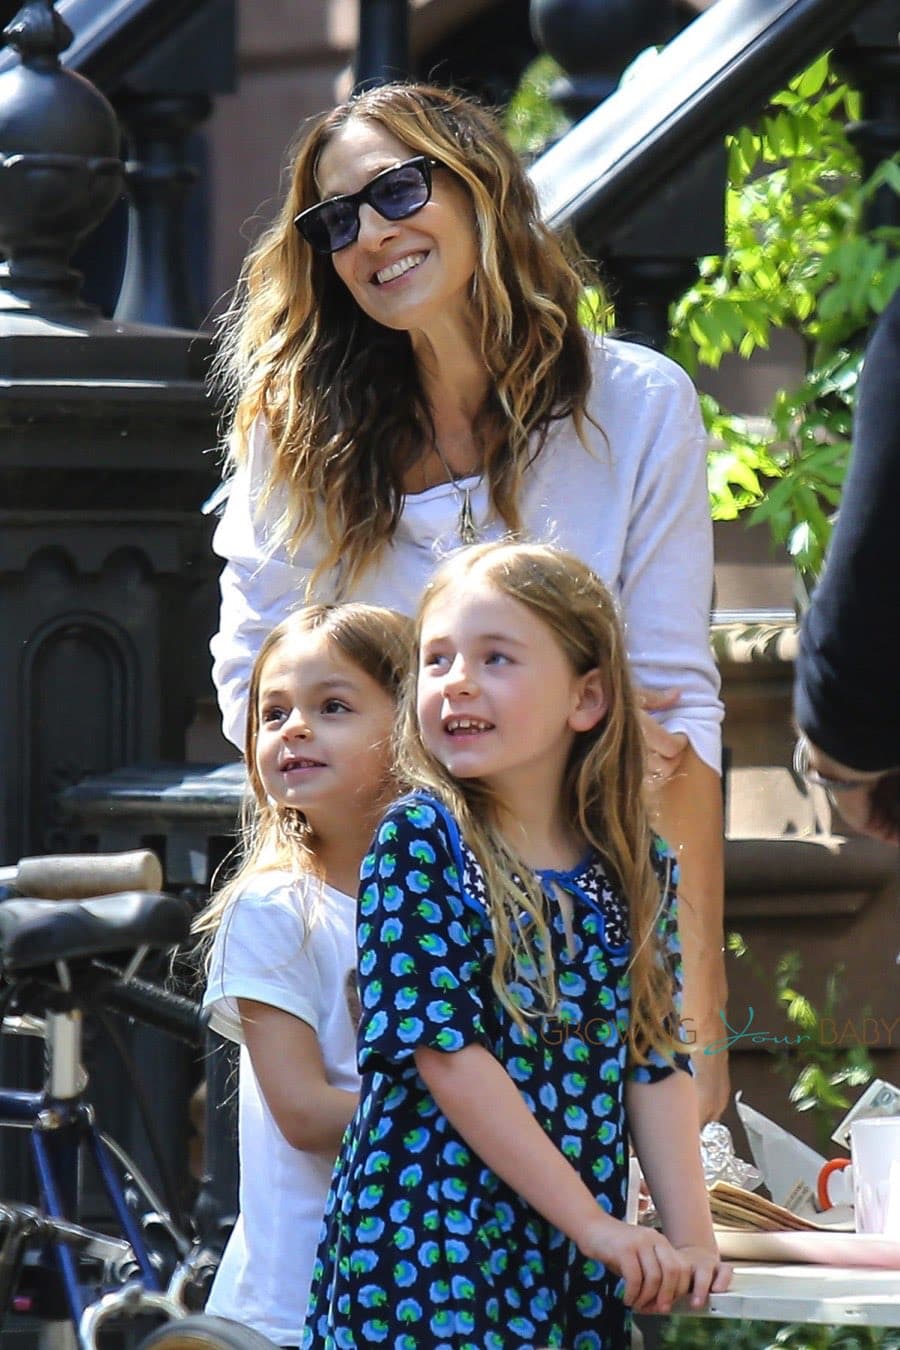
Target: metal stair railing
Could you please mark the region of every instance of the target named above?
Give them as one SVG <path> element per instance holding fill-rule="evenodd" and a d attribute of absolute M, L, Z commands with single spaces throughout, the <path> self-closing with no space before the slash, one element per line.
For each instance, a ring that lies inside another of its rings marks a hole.
<path fill-rule="evenodd" d="M 62 64 L 80 73 L 103 89 L 115 85 L 123 71 L 176 29 L 197 11 L 197 0 L 58 0 L 55 8 L 74 33 L 73 41 L 61 57 Z M 15 52 L 5 50 L 0 53 L 0 74 L 16 64 Z"/>
<path fill-rule="evenodd" d="M 663 50 L 653 68 L 653 87 L 639 79 L 618 89 L 537 159 L 529 171 L 539 194 L 545 219 L 556 228 L 570 227 L 594 241 L 602 238 L 645 202 L 664 183 L 724 134 L 735 129 L 802 67 L 836 42 L 872 0 L 721 0 L 697 18 Z"/>

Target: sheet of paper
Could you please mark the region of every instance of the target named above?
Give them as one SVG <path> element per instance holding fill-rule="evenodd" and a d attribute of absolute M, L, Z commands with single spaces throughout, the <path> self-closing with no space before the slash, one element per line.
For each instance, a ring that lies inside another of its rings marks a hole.
<path fill-rule="evenodd" d="M 826 1161 L 823 1156 L 771 1120 L 742 1101 L 738 1092 L 735 1096 L 736 1108 L 745 1130 L 755 1164 L 762 1174 L 764 1182 L 775 1202 L 801 1213 L 812 1212 L 811 1198 L 816 1195 L 819 1173 Z M 798 1204 L 799 1196 L 810 1197 L 809 1205 Z"/>

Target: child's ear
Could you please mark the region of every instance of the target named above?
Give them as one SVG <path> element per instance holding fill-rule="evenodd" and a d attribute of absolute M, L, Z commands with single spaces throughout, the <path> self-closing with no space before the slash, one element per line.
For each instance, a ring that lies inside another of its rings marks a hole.
<path fill-rule="evenodd" d="M 576 694 L 568 724 L 573 731 L 580 732 L 591 730 L 601 721 L 607 712 L 608 701 L 605 687 L 600 668 L 593 668 L 579 678 Z"/>

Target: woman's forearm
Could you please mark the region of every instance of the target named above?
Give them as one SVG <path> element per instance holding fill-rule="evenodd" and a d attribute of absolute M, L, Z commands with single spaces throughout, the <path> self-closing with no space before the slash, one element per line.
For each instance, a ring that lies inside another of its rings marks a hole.
<path fill-rule="evenodd" d="M 703 1047 L 721 1038 L 727 995 L 724 956 L 724 844 L 720 777 L 687 745 L 677 771 L 656 790 L 654 826 L 670 846 L 679 863 L 679 932 L 682 949 L 684 984 L 682 1018 L 688 1038 L 694 1042 L 702 1122 L 716 1118 L 726 1106 L 729 1092 L 726 1054 L 703 1056 Z"/>

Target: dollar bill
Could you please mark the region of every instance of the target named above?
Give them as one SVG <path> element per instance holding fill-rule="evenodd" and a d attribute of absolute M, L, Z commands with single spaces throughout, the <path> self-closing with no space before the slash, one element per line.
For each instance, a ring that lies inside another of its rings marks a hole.
<path fill-rule="evenodd" d="M 900 1115 L 900 1088 L 880 1079 L 875 1079 L 869 1086 L 841 1121 L 831 1136 L 831 1140 L 850 1151 L 850 1125 L 856 1119 L 872 1117 Z"/>

